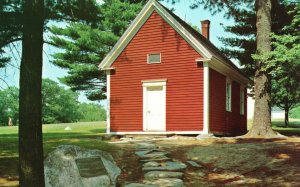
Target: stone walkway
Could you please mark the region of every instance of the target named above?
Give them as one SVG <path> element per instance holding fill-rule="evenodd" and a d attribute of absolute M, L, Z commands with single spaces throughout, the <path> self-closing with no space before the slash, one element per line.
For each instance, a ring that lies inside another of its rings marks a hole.
<path fill-rule="evenodd" d="M 168 157 L 168 153 L 156 146 L 153 141 L 149 141 L 145 142 L 135 142 L 135 147 L 136 151 L 135 154 L 139 157 L 139 161 L 142 166 L 142 169 L 144 176 L 142 183 L 130 183 L 125 185 L 125 187 L 181 187 L 185 186 L 183 180 L 184 171 L 187 166 L 186 164 Z M 197 164 L 196 162 L 192 164 Z M 139 170 L 135 172 L 140 172 Z"/>

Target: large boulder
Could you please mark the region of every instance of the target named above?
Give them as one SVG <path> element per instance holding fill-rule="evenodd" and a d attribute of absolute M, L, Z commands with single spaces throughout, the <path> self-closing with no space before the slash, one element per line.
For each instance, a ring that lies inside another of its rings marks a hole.
<path fill-rule="evenodd" d="M 112 156 L 108 153 L 100 150 L 89 150 L 81 148 L 77 146 L 69 145 L 61 145 L 48 155 L 44 162 L 45 181 L 46 187 L 64 187 L 68 186 L 77 187 L 91 187 L 95 186 L 100 187 L 109 187 L 116 186 L 116 181 L 121 172 L 120 168 L 116 165 L 114 161 Z"/>

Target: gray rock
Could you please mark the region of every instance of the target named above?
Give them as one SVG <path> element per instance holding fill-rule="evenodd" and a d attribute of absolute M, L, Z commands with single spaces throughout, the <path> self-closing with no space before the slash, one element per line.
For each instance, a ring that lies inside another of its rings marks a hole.
<path fill-rule="evenodd" d="M 157 148 L 154 144 L 148 143 L 137 143 L 136 148 L 140 150 L 145 150 L 146 149 L 147 150 L 152 149 L 156 149 Z"/>
<path fill-rule="evenodd" d="M 183 181 L 181 179 L 171 178 L 161 178 L 163 179 L 159 179 L 154 181 L 143 181 L 147 184 L 158 185 L 156 186 L 163 187 L 183 187 L 184 185 Z"/>
<path fill-rule="evenodd" d="M 149 171 L 151 172 L 147 172 L 144 176 L 145 179 L 148 180 L 152 180 L 162 178 L 180 178 L 184 175 L 183 174 L 182 172 L 176 172 L 160 171 Z"/>
<path fill-rule="evenodd" d="M 121 171 L 119 167 L 115 163 L 112 157 L 109 153 L 103 151 L 97 150 L 89 150 L 83 149 L 77 146 L 67 145 L 63 145 L 58 147 L 52 152 L 48 155 L 44 162 L 45 186 L 48 187 L 63 187 L 67 186 L 78 187 L 86 187 L 91 186 L 108 187 L 115 186 L 117 177 L 120 175 Z"/>
<path fill-rule="evenodd" d="M 135 183 L 130 183 L 132 184 L 128 184 L 123 187 L 159 187 L 156 185 L 147 184 Z"/>
<path fill-rule="evenodd" d="M 144 156 L 144 155 L 149 153 L 153 150 L 142 150 L 144 151 L 139 151 L 135 152 L 136 155 L 140 157 Z"/>
<path fill-rule="evenodd" d="M 141 158 L 155 158 L 165 156 L 167 153 L 159 151 L 160 150 L 148 150 L 144 151 L 138 151 L 134 153 Z"/>
<path fill-rule="evenodd" d="M 212 138 L 217 138 L 212 134 L 201 134 L 197 136 L 196 139 L 199 140 L 207 139 Z"/>
<path fill-rule="evenodd" d="M 197 168 L 201 168 L 204 166 L 202 166 L 197 163 L 193 161 L 185 161 L 188 163 L 192 166 Z"/>
<path fill-rule="evenodd" d="M 148 153 L 140 157 L 143 158 L 157 158 L 162 157 L 166 155 L 166 153 L 162 152 L 151 152 L 153 153 Z"/>
<path fill-rule="evenodd" d="M 172 162 L 168 161 L 164 163 L 157 167 L 143 167 L 142 171 L 176 171 L 185 169 L 187 167 L 186 164 L 185 164 L 181 162 Z"/>
<path fill-rule="evenodd" d="M 149 161 L 151 162 L 147 162 L 143 164 L 143 167 L 157 167 L 161 165 L 159 163 L 154 161 Z"/>
<path fill-rule="evenodd" d="M 164 161 L 171 160 L 171 158 L 164 156 L 160 156 L 162 157 L 149 158 L 141 160 L 139 161 L 144 162 L 149 162 L 154 161 L 159 162 Z"/>

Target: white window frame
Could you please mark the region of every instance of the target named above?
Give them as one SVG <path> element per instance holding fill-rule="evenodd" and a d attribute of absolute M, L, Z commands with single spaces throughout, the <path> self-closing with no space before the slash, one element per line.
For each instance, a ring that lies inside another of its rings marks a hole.
<path fill-rule="evenodd" d="M 232 110 L 232 83 L 231 79 L 227 78 L 226 81 L 226 91 L 225 89 L 226 93 L 226 111 L 231 112 Z"/>
<path fill-rule="evenodd" d="M 240 114 L 243 115 L 245 114 L 245 90 L 243 86 L 241 86 L 240 89 Z"/>
<path fill-rule="evenodd" d="M 148 53 L 147 56 L 147 64 L 156 64 L 160 64 L 161 62 L 161 53 Z M 150 55 L 160 55 L 160 62 L 152 62 L 150 63 L 149 58 Z"/>

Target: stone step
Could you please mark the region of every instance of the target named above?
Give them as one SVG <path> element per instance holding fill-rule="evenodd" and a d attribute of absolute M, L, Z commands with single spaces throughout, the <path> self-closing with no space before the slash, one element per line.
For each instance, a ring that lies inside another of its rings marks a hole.
<path fill-rule="evenodd" d="M 184 175 L 183 174 L 182 172 L 177 172 L 161 171 L 149 171 L 151 172 L 147 172 L 144 176 L 145 179 L 148 180 L 153 180 L 161 178 L 180 178 Z"/>
<path fill-rule="evenodd" d="M 124 185 L 124 187 L 159 187 L 157 185 L 147 184 L 135 183 L 132 183 Z"/>
<path fill-rule="evenodd" d="M 153 181 L 144 180 L 144 183 L 147 184 L 156 185 L 160 187 L 184 187 L 184 184 L 182 180 L 181 179 L 173 178 L 163 178 Z"/>
<path fill-rule="evenodd" d="M 153 167 L 143 167 L 142 170 L 145 171 L 176 171 L 185 169 L 187 167 L 186 164 L 185 164 L 181 162 L 175 161 L 177 162 L 166 161 L 168 162 L 164 162 L 159 165 L 161 166 Z"/>

